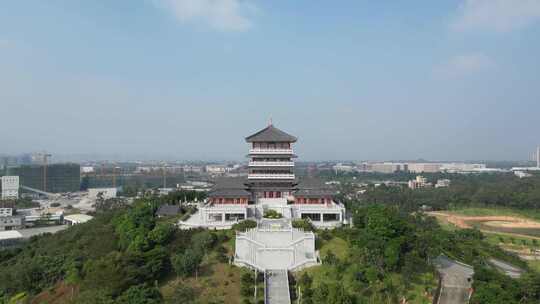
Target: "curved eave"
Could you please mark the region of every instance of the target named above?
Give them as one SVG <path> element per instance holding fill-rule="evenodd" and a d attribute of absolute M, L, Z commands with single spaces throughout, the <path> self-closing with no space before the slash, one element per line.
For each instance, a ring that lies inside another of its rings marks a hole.
<path fill-rule="evenodd" d="M 270 183 L 274 182 L 285 183 L 290 183 L 295 184 L 298 182 L 294 179 L 249 179 L 248 182 L 249 185 L 250 183 L 250 188 L 253 183 Z"/>
<path fill-rule="evenodd" d="M 295 154 L 262 154 L 254 153 L 250 153 L 246 155 L 246 157 L 251 158 L 255 156 L 255 157 L 268 158 L 282 157 L 285 158 L 295 158 L 299 157 Z"/>

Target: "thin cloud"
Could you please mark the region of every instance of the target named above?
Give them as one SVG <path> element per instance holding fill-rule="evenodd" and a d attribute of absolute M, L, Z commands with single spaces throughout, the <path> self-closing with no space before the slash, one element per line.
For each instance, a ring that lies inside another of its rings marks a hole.
<path fill-rule="evenodd" d="M 540 0 L 464 0 L 459 9 L 459 13 L 457 17 L 451 25 L 451 28 L 458 31 L 477 30 L 486 30 L 500 32 L 506 32 L 526 27 L 531 25 L 540 20 Z"/>
<path fill-rule="evenodd" d="M 11 45 L 10 41 L 2 39 L 0 39 L 0 48 L 2 48 L 7 47 Z"/>
<path fill-rule="evenodd" d="M 159 0 L 155 0 L 155 4 L 168 10 L 182 23 L 199 24 L 203 24 L 219 31 L 245 31 L 250 29 L 253 25 L 249 17 L 258 9 L 251 0 Z"/>
<path fill-rule="evenodd" d="M 476 53 L 470 54 L 464 54 L 455 56 L 445 63 L 437 67 L 435 71 L 436 75 L 446 77 L 459 77 L 466 76 L 489 70 L 493 69 L 496 66 L 493 60 L 484 54 Z"/>

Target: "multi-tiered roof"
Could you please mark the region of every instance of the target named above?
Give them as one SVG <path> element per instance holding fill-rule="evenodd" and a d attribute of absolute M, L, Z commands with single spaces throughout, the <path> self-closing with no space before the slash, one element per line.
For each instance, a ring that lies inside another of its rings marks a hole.
<path fill-rule="evenodd" d="M 319 181 L 311 180 L 303 180 L 299 182 L 296 178 L 294 172 L 294 160 L 295 156 L 291 145 L 297 141 L 296 137 L 281 130 L 270 124 L 265 128 L 245 138 L 246 142 L 250 144 L 250 148 L 248 156 L 250 159 L 248 166 L 249 170 L 247 178 L 237 179 L 239 178 L 219 180 L 211 193 L 209 198 L 218 198 L 222 201 L 231 201 L 232 199 L 249 197 L 249 201 L 256 201 L 259 196 L 263 193 L 265 195 L 272 193 L 272 197 L 279 193 L 281 197 L 296 195 L 304 199 L 319 197 L 330 197 L 336 192 Z"/>
<path fill-rule="evenodd" d="M 245 138 L 247 143 L 262 142 L 284 142 L 293 143 L 297 141 L 297 138 L 277 128 L 270 124 L 269 126 Z"/>

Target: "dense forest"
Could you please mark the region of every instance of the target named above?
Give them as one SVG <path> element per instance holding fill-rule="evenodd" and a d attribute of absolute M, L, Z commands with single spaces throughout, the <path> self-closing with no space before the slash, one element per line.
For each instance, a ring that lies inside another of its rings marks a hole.
<path fill-rule="evenodd" d="M 445 189 L 429 189 L 411 191 L 403 187 L 367 185 L 363 195 L 345 198 L 355 225 L 328 231 L 317 231 L 317 249 L 321 250 L 322 265 L 304 270 L 291 276 L 291 293 L 296 302 L 309 303 L 426 303 L 436 292 L 437 276 L 431 260 L 441 254 L 475 266 L 474 293 L 471 303 L 540 303 L 540 274 L 529 269 L 525 263 L 488 242 L 480 231 L 469 229 L 452 231 L 442 228 L 435 219 L 417 210 L 423 203 L 440 209 L 453 205 L 482 205 L 536 208 L 539 185 L 539 178 L 516 179 L 511 176 L 489 176 L 460 176 L 452 181 L 452 187 Z M 49 303 L 247 303 L 260 303 L 261 298 L 252 299 L 254 281 L 260 290 L 261 279 L 248 272 L 229 265 L 233 249 L 234 231 L 180 230 L 172 224 L 179 218 L 165 219 L 156 217 L 155 212 L 161 204 L 179 204 L 185 200 L 187 193 L 173 193 L 163 197 L 149 196 L 135 201 L 132 205 L 115 204 L 113 208 L 100 208 L 92 221 L 55 234 L 35 237 L 19 248 L 0 251 L 0 303 L 41 303 L 50 301 L 46 295 L 63 291 L 62 301 Z M 239 288 L 231 300 L 219 299 L 207 293 L 215 282 L 206 277 L 202 279 L 204 266 L 210 259 L 218 265 L 215 275 L 223 275 L 224 286 Z M 512 279 L 490 268 L 486 260 L 492 256 L 523 268 L 527 272 L 519 279 Z M 341 196 L 356 193 L 355 185 L 343 182 Z M 246 221 L 233 227 L 239 231 L 255 226 L 253 221 Z M 314 228 L 307 222 L 297 221 L 294 225 L 310 231 Z M 190 212 L 187 207 L 182 207 L 182 213 Z"/>
<path fill-rule="evenodd" d="M 170 219 L 166 220 L 159 219 L 154 215 L 159 205 L 181 197 L 173 195 L 161 198 L 147 198 L 136 201 L 132 206 L 118 205 L 117 209 L 101 210 L 91 222 L 71 227 L 65 231 L 33 238 L 21 248 L 0 251 L 0 303 L 9 303 L 10 299 L 21 299 L 22 303 L 29 301 L 35 296 L 60 284 L 71 289 L 70 303 L 162 303 L 163 299 L 156 286 L 171 276 L 195 276 L 202 259 L 212 251 L 220 252 L 224 261 L 226 252 L 218 245 L 225 241 L 226 235 L 202 230 L 177 230 Z"/>
<path fill-rule="evenodd" d="M 474 278 L 475 293 L 470 303 L 538 303 L 540 299 L 540 274 L 532 271 L 527 272 L 520 280 L 513 280 L 490 268 L 486 261 L 491 256 L 527 268 L 526 264 L 517 258 L 484 241 L 482 233 L 476 230 L 447 231 L 442 229 L 433 218 L 420 213 L 412 214 L 401 212 L 399 208 L 374 204 L 366 207 L 361 207 L 354 210 L 354 228 L 343 229 L 321 232 L 320 237 L 325 241 L 336 237 L 346 241 L 346 250 L 340 249 L 340 254 L 329 251 L 322 254 L 323 264 L 321 268 L 308 270 L 299 276 L 297 284 L 302 291 L 301 302 L 306 304 L 315 303 L 398 303 L 405 300 L 411 303 L 429 303 L 421 300 L 423 294 L 434 294 L 436 287 L 432 284 L 435 271 L 430 263 L 431 259 L 441 254 L 474 265 L 477 272 Z M 415 294 L 410 291 L 420 287 L 420 292 Z"/>
<path fill-rule="evenodd" d="M 430 182 L 435 182 L 439 179 L 451 179 L 451 186 L 447 188 L 428 188 L 413 190 L 408 189 L 406 185 L 396 186 L 387 186 L 383 183 L 376 187 L 373 181 L 405 181 L 414 179 L 416 175 L 408 173 L 399 173 L 397 174 L 342 174 L 335 176 L 324 176 L 330 180 L 334 179 L 341 182 L 341 200 L 348 204 L 362 204 L 377 203 L 397 205 L 404 210 L 414 211 L 424 204 L 438 210 L 469 206 L 500 207 L 523 209 L 540 209 L 540 175 L 521 179 L 510 173 L 500 174 L 447 174 L 443 173 L 431 174 L 423 174 Z M 361 189 L 366 190 L 361 195 L 356 193 Z"/>

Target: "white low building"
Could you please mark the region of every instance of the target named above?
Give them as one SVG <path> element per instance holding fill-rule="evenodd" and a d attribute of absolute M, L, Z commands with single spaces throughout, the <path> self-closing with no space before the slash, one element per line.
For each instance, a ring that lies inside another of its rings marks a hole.
<path fill-rule="evenodd" d="M 0 217 L 9 217 L 13 215 L 13 208 L 0 208 Z"/>
<path fill-rule="evenodd" d="M 88 191 L 88 197 L 95 200 L 96 199 L 100 196 L 104 199 L 116 198 L 117 196 L 117 188 L 89 188 Z"/>
<path fill-rule="evenodd" d="M 19 176 L 2 176 L 1 179 L 2 193 L 1 198 L 4 199 L 18 199 L 19 195 Z"/>
<path fill-rule="evenodd" d="M 436 188 L 442 188 L 449 187 L 451 183 L 451 180 L 447 179 L 439 179 L 435 185 Z"/>
<path fill-rule="evenodd" d="M 524 178 L 531 177 L 534 176 L 530 173 L 529 173 L 522 171 L 514 171 L 515 176 L 519 177 L 520 178 Z"/>
<path fill-rule="evenodd" d="M 436 173 L 441 171 L 441 164 L 437 163 L 408 163 L 407 166 L 409 172 L 414 173 Z"/>
<path fill-rule="evenodd" d="M 93 219 L 93 217 L 89 215 L 83 214 L 70 214 L 72 215 L 68 215 L 64 216 L 64 224 L 71 225 L 69 226 L 85 223 Z"/>
<path fill-rule="evenodd" d="M 430 187 L 433 185 L 426 180 L 428 179 L 422 176 L 417 176 L 415 180 L 410 180 L 408 183 L 408 187 L 411 189 L 418 189 L 423 188 Z"/>

